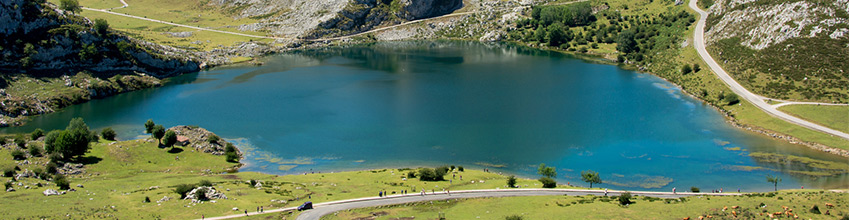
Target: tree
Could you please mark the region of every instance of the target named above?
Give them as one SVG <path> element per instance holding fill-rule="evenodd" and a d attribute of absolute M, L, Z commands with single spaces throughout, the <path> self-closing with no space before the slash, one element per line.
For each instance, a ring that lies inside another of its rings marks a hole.
<path fill-rule="evenodd" d="M 79 53 L 78 54 L 79 58 L 83 61 L 92 59 L 93 58 L 97 55 L 98 51 L 94 44 L 94 43 L 90 44 L 84 44 L 82 45 Z"/>
<path fill-rule="evenodd" d="M 90 148 L 91 133 L 82 118 L 74 118 L 69 123 L 68 127 L 64 131 L 60 131 L 53 144 L 54 151 L 60 153 L 66 159 L 85 154 Z"/>
<path fill-rule="evenodd" d="M 781 177 L 777 176 L 767 175 L 766 178 L 767 182 L 775 184 L 774 185 L 775 191 L 777 191 L 777 185 L 782 181 Z"/>
<path fill-rule="evenodd" d="M 695 63 L 693 64 L 693 68 L 692 68 L 694 73 L 699 72 L 701 70 L 699 64 Z"/>
<path fill-rule="evenodd" d="M 728 105 L 732 105 L 736 104 L 740 102 L 739 98 L 736 94 L 732 93 L 733 94 L 724 95 L 723 100 Z"/>
<path fill-rule="evenodd" d="M 237 151 L 236 153 L 237 150 L 233 144 L 229 143 L 227 143 L 225 149 L 226 162 L 237 162 L 239 161 L 239 157 Z"/>
<path fill-rule="evenodd" d="M 59 174 L 58 174 L 53 178 L 54 183 L 61 189 L 59 190 L 66 190 L 70 189 L 70 183 L 63 175 Z"/>
<path fill-rule="evenodd" d="M 627 205 L 632 203 L 630 200 L 632 196 L 630 192 L 626 192 L 618 196 L 618 202 L 622 205 Z"/>
<path fill-rule="evenodd" d="M 541 177 L 539 180 L 543 185 L 544 188 L 554 188 L 557 186 L 557 182 L 553 179 L 548 177 Z"/>
<path fill-rule="evenodd" d="M 60 3 L 60 7 L 61 9 L 66 11 L 70 11 L 73 13 L 77 13 L 81 11 L 78 0 L 61 0 Z"/>
<path fill-rule="evenodd" d="M 593 171 L 588 170 L 586 171 L 582 171 L 581 173 L 582 179 L 585 183 L 586 182 L 590 183 L 590 188 L 592 188 L 592 184 L 595 183 L 602 183 L 601 179 L 598 173 Z"/>
<path fill-rule="evenodd" d="M 45 150 L 47 153 L 51 153 L 55 152 L 55 141 L 62 131 L 58 130 L 55 130 L 48 132 L 46 136 L 45 135 L 44 144 Z"/>
<path fill-rule="evenodd" d="M 106 127 L 108 128 L 104 128 L 101 132 L 101 135 L 104 139 L 112 141 L 115 141 L 116 133 L 111 127 Z"/>
<path fill-rule="evenodd" d="M 510 175 L 507 180 L 507 184 L 509 188 L 516 188 L 517 179 L 516 178 L 514 175 Z"/>
<path fill-rule="evenodd" d="M 144 127 L 145 125 L 145 133 L 152 133 L 153 127 L 154 129 L 155 123 L 151 120 L 153 119 L 149 119 L 145 122 Z"/>
<path fill-rule="evenodd" d="M 564 25 L 560 22 L 556 22 L 548 27 L 547 30 L 549 38 L 549 45 L 552 46 L 558 46 L 566 42 L 566 35 L 567 35 L 564 30 Z"/>
<path fill-rule="evenodd" d="M 175 132 L 171 130 L 166 131 L 163 138 L 164 139 L 164 143 L 163 144 L 167 147 L 173 147 L 174 145 L 177 141 L 177 136 Z"/>
<path fill-rule="evenodd" d="M 542 43 L 543 42 L 545 42 L 546 35 L 546 31 L 543 25 L 539 25 L 535 30 L 534 35 L 534 40 L 535 40 Z"/>
<path fill-rule="evenodd" d="M 195 188 L 195 185 L 191 184 L 181 184 L 176 187 L 174 191 L 175 192 L 181 195 L 181 199 L 185 198 L 186 194 Z"/>
<path fill-rule="evenodd" d="M 105 36 L 107 33 L 109 26 L 108 22 L 104 19 L 99 18 L 94 20 L 94 28 L 96 33 L 101 36 Z"/>
<path fill-rule="evenodd" d="M 623 53 L 627 54 L 635 51 L 637 47 L 637 43 L 635 40 L 635 35 L 634 31 L 630 30 L 628 30 L 621 32 L 618 36 L 616 41 L 617 45 L 617 50 Z"/>
<path fill-rule="evenodd" d="M 556 176 L 558 176 L 557 175 L 555 167 L 548 167 L 543 163 L 541 163 L 538 169 L 538 174 L 539 174 L 545 177 L 552 178 Z"/>
<path fill-rule="evenodd" d="M 681 72 L 683 75 L 686 74 L 691 73 L 692 69 L 691 70 L 691 65 L 685 64 L 681 67 Z"/>
<path fill-rule="evenodd" d="M 41 137 L 44 136 L 44 131 L 42 129 L 38 128 L 31 133 L 31 138 L 32 140 L 36 140 Z"/>
<path fill-rule="evenodd" d="M 163 126 L 161 125 L 155 125 L 153 128 L 151 133 L 153 138 L 154 138 L 159 141 L 160 145 L 162 143 L 161 140 L 165 133 L 165 130 Z"/>

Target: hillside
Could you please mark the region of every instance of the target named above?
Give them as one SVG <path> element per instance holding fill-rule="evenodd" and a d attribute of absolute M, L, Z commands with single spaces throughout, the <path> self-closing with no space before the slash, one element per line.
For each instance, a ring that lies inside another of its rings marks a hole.
<path fill-rule="evenodd" d="M 717 0 L 709 9 L 706 28 L 707 48 L 722 66 L 741 83 L 753 92 L 770 98 L 844 103 L 848 102 L 848 23 L 847 0 L 832 1 L 812 0 L 757 0 Z"/>
<path fill-rule="evenodd" d="M 2 53 L 0 63 L 0 126 L 19 125 L 28 116 L 53 112 L 65 106 L 124 92 L 157 86 L 161 84 L 158 79 L 199 70 L 197 59 L 170 47 L 138 41 L 112 32 L 106 20 L 92 20 L 79 16 L 73 11 L 65 11 L 45 1 L 18 0 L 0 1 L 0 47 Z"/>

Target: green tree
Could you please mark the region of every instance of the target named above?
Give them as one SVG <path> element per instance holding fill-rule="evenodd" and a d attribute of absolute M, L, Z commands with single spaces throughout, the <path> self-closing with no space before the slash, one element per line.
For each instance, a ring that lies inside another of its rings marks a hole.
<path fill-rule="evenodd" d="M 635 40 L 635 35 L 634 31 L 630 30 L 628 30 L 621 32 L 618 36 L 616 41 L 617 45 L 617 50 L 621 52 L 626 54 L 631 53 L 635 51 L 637 47 L 637 43 Z"/>
<path fill-rule="evenodd" d="M 516 188 L 517 179 L 516 178 L 514 175 L 512 175 L 508 177 L 507 182 L 506 182 L 509 188 Z"/>
<path fill-rule="evenodd" d="M 736 104 L 740 102 L 738 95 L 734 93 L 731 94 L 725 95 L 724 94 L 723 101 L 728 105 L 732 105 Z"/>
<path fill-rule="evenodd" d="M 89 60 L 97 56 L 98 51 L 93 42 L 92 44 L 91 44 L 83 44 L 78 55 L 80 59 L 81 60 L 86 61 L 84 60 Z"/>
<path fill-rule="evenodd" d="M 685 64 L 681 67 L 681 72 L 683 75 L 686 74 L 693 72 L 692 71 L 691 65 Z"/>
<path fill-rule="evenodd" d="M 57 138 L 61 133 L 63 131 L 58 130 L 55 130 L 48 132 L 46 136 L 45 135 L 44 144 L 45 150 L 48 154 L 51 153 L 55 152 L 55 142 Z"/>
<path fill-rule="evenodd" d="M 153 127 L 154 129 L 155 123 L 151 120 L 153 119 L 149 119 L 145 122 L 144 127 L 145 125 L 145 133 L 152 133 Z"/>
<path fill-rule="evenodd" d="M 696 73 L 700 71 L 701 69 L 699 64 L 695 63 L 693 64 L 693 68 L 692 68 L 694 73 Z"/>
<path fill-rule="evenodd" d="M 557 186 L 557 182 L 553 179 L 548 177 L 541 177 L 539 180 L 543 185 L 544 188 L 554 188 Z"/>
<path fill-rule="evenodd" d="M 175 132 L 171 130 L 169 130 L 165 132 L 163 139 L 164 140 L 163 143 L 166 147 L 173 147 L 174 145 L 177 141 L 177 136 Z"/>
<path fill-rule="evenodd" d="M 539 25 L 535 31 L 534 34 L 534 40 L 535 40 L 542 43 L 542 42 L 546 42 L 546 31 L 543 25 Z"/>
<path fill-rule="evenodd" d="M 54 179 L 53 181 L 60 189 L 61 190 L 66 190 L 70 189 L 70 183 L 63 175 L 59 174 L 58 174 L 52 179 Z"/>
<path fill-rule="evenodd" d="M 538 174 L 543 175 L 541 176 L 552 178 L 556 176 L 557 176 L 556 168 L 554 167 L 549 167 L 547 166 L 543 163 L 541 163 L 538 168 Z"/>
<path fill-rule="evenodd" d="M 767 175 L 766 178 L 767 182 L 775 184 L 774 185 L 775 191 L 777 191 L 777 185 L 782 181 L 781 177 L 777 176 Z"/>
<path fill-rule="evenodd" d="M 101 135 L 104 139 L 112 141 L 115 141 L 116 133 L 111 127 L 106 127 L 108 128 L 104 128 L 101 132 Z"/>
<path fill-rule="evenodd" d="M 81 10 L 78 0 L 60 0 L 60 9 L 67 11 L 71 11 L 73 13 L 79 13 Z"/>
<path fill-rule="evenodd" d="M 195 188 L 195 185 L 193 184 L 180 184 L 182 185 L 177 185 L 177 186 L 174 191 L 175 192 L 181 195 L 180 199 L 185 198 L 186 194 L 188 193 Z"/>
<path fill-rule="evenodd" d="M 225 149 L 226 162 L 238 162 L 239 160 L 239 155 L 238 155 L 236 147 L 232 144 L 231 143 L 227 143 Z"/>
<path fill-rule="evenodd" d="M 565 33 L 564 26 L 561 22 L 556 22 L 548 27 L 547 29 L 549 41 L 548 41 L 550 46 L 558 46 L 566 42 L 567 34 Z"/>
<path fill-rule="evenodd" d="M 154 138 L 159 141 L 158 143 L 162 144 L 161 139 L 165 134 L 165 130 L 163 126 L 161 125 L 155 125 L 153 128 L 151 133 L 153 138 Z"/>
<path fill-rule="evenodd" d="M 42 129 L 38 128 L 31 133 L 31 138 L 32 140 L 36 140 L 41 137 L 44 136 L 44 131 Z"/>
<path fill-rule="evenodd" d="M 90 148 L 91 133 L 82 118 L 74 118 L 69 123 L 65 130 L 60 132 L 56 137 L 53 144 L 53 150 L 61 154 L 66 159 L 70 159 L 75 156 L 84 155 Z"/>
<path fill-rule="evenodd" d="M 94 20 L 94 29 L 96 33 L 100 36 L 106 36 L 109 26 L 108 22 L 104 19 L 99 18 Z"/>
<path fill-rule="evenodd" d="M 588 170 L 586 171 L 582 171 L 581 173 L 582 179 L 585 183 L 586 182 L 590 183 L 590 188 L 592 188 L 592 184 L 595 183 L 602 183 L 601 179 L 598 173 L 593 171 Z"/>

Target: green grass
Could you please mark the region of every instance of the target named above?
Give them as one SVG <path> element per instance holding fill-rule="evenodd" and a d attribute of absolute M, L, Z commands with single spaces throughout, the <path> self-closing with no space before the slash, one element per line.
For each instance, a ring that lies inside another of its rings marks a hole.
<path fill-rule="evenodd" d="M 107 9 L 121 7 L 124 5 L 118 0 L 82 0 L 80 1 L 79 1 L 81 6 L 90 8 L 99 9 Z"/>
<path fill-rule="evenodd" d="M 850 130 L 848 124 L 850 121 L 850 117 L 847 116 L 850 111 L 847 106 L 830 106 L 822 105 L 824 106 L 812 105 L 787 105 L 779 108 L 779 110 L 816 123 L 847 133 Z"/>
<path fill-rule="evenodd" d="M 748 102 L 744 101 L 740 105 L 728 106 L 724 107 L 732 113 L 737 121 L 744 124 L 754 125 L 780 133 L 796 137 L 803 141 L 820 143 L 831 147 L 848 150 L 848 141 L 842 138 L 830 135 L 795 125 L 769 115 L 754 106 Z"/>
<path fill-rule="evenodd" d="M 793 190 L 774 193 L 753 194 L 742 196 L 715 196 L 687 197 L 683 199 L 657 199 L 646 197 L 636 197 L 632 199 L 633 203 L 627 207 L 619 205 L 615 197 L 589 196 L 547 196 L 463 199 L 415 203 L 389 206 L 357 209 L 339 212 L 322 218 L 326 220 L 343 219 L 353 219 L 377 216 L 373 219 L 395 219 L 400 218 L 435 219 L 442 215 L 447 219 L 503 219 L 507 216 L 518 215 L 525 219 L 570 219 L 574 218 L 591 219 L 681 219 L 687 217 L 696 219 L 700 216 L 711 216 L 717 219 L 734 219 L 733 211 L 742 219 L 761 219 L 768 218 L 767 213 L 784 212 L 783 206 L 787 206 L 802 219 L 835 219 L 847 214 L 848 194 L 844 192 L 840 193 L 809 190 Z M 809 213 L 808 210 L 814 205 L 818 205 L 821 212 L 830 211 L 830 215 Z M 834 204 L 835 208 L 826 208 L 825 203 Z M 767 207 L 761 208 L 761 202 Z M 734 210 L 732 206 L 741 206 Z"/>

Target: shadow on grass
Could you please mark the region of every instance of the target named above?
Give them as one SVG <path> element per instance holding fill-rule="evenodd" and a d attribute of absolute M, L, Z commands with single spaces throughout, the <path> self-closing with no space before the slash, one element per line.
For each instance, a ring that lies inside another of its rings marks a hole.
<path fill-rule="evenodd" d="M 168 152 L 174 154 L 179 153 L 185 151 L 181 148 L 173 147 L 169 149 Z"/>
<path fill-rule="evenodd" d="M 70 162 L 85 164 L 83 165 L 95 164 L 103 160 L 103 159 L 98 157 L 92 156 L 86 156 L 84 157 L 79 157 L 75 158 Z"/>

